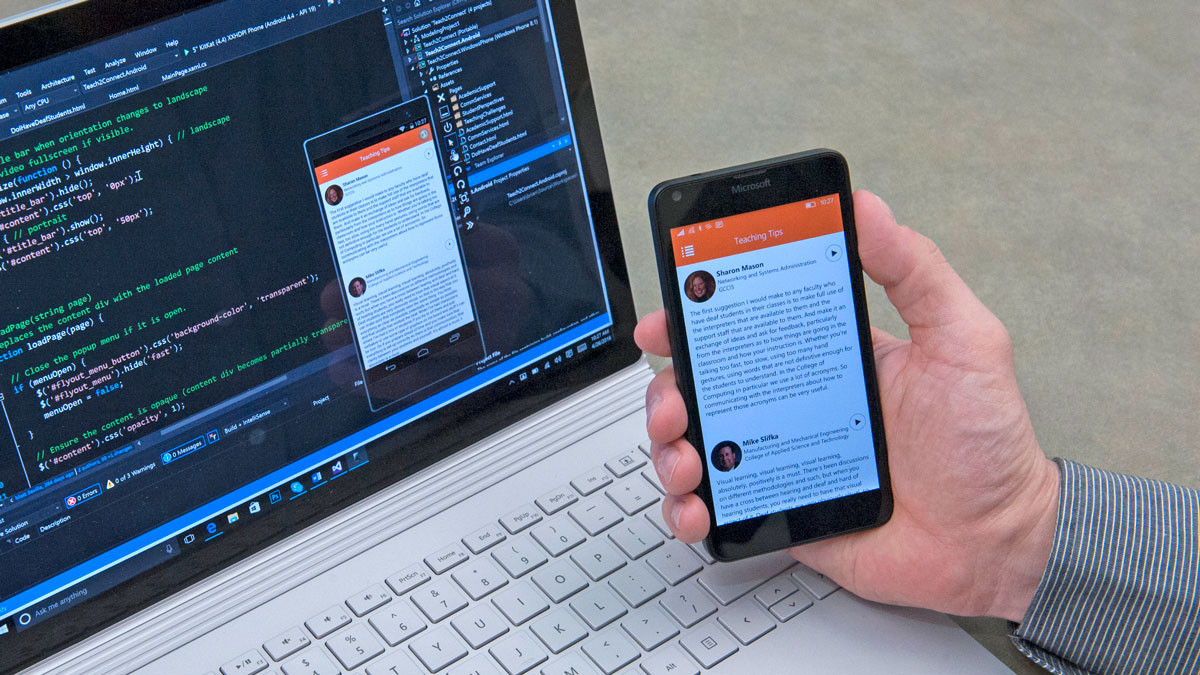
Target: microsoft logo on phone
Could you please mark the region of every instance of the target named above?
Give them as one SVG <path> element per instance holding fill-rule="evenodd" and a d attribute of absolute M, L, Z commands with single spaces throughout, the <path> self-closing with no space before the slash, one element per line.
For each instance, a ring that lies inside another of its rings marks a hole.
<path fill-rule="evenodd" d="M 770 179 L 765 179 L 758 183 L 739 185 L 733 185 L 731 189 L 733 194 L 739 194 L 744 192 L 756 190 L 770 187 Z"/>

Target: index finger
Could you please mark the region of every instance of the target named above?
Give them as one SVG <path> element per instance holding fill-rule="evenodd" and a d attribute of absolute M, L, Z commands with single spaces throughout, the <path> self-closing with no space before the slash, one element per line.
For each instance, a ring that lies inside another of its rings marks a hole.
<path fill-rule="evenodd" d="M 666 323 L 665 310 L 660 309 L 643 317 L 636 326 L 634 332 L 634 338 L 637 345 L 644 351 L 662 357 L 671 357 L 671 351 Z"/>

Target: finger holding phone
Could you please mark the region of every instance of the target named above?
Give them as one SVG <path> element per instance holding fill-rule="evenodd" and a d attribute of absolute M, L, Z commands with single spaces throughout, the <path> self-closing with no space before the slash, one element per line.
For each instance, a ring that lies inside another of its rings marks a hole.
<path fill-rule="evenodd" d="M 1011 345 L 1002 325 L 967 288 L 928 239 L 896 224 L 888 208 L 873 194 L 858 191 L 853 198 L 855 227 L 863 270 L 884 288 L 910 329 L 911 343 L 875 329 L 872 334 L 895 507 L 887 525 L 794 548 L 792 554 L 865 598 L 968 615 L 989 615 L 1021 620 L 1050 555 L 1058 495 L 1058 471 L 1039 448 L 1014 376 Z M 657 375 L 647 392 L 648 432 L 654 442 L 654 463 L 670 495 L 663 504 L 665 519 L 683 541 L 696 541 L 708 535 L 713 521 L 708 505 L 694 493 L 706 475 L 700 456 L 684 436 L 689 411 L 670 367 Z M 643 318 L 635 334 L 643 350 L 664 356 L 672 355 L 664 311 Z"/>

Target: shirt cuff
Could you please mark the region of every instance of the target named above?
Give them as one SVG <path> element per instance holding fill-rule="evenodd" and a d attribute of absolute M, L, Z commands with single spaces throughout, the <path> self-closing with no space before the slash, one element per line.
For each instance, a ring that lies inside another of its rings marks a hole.
<path fill-rule="evenodd" d="M 1071 675 L 1192 673 L 1200 669 L 1200 602 L 1196 591 L 1200 578 L 1200 493 L 1159 481 L 1114 474 L 1057 458 L 1061 476 L 1060 504 L 1050 561 L 1022 623 L 1010 634 L 1017 648 L 1050 672 Z"/>

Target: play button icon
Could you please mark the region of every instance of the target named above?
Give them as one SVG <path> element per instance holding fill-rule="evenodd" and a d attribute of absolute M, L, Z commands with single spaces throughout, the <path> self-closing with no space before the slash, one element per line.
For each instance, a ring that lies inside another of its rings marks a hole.
<path fill-rule="evenodd" d="M 851 430 L 861 430 L 866 428 L 866 418 L 861 414 L 855 414 L 850 418 L 849 423 Z"/>
<path fill-rule="evenodd" d="M 834 262 L 839 262 L 842 258 L 843 253 L 841 245 L 830 245 L 826 250 L 826 256 L 829 261 Z"/>

